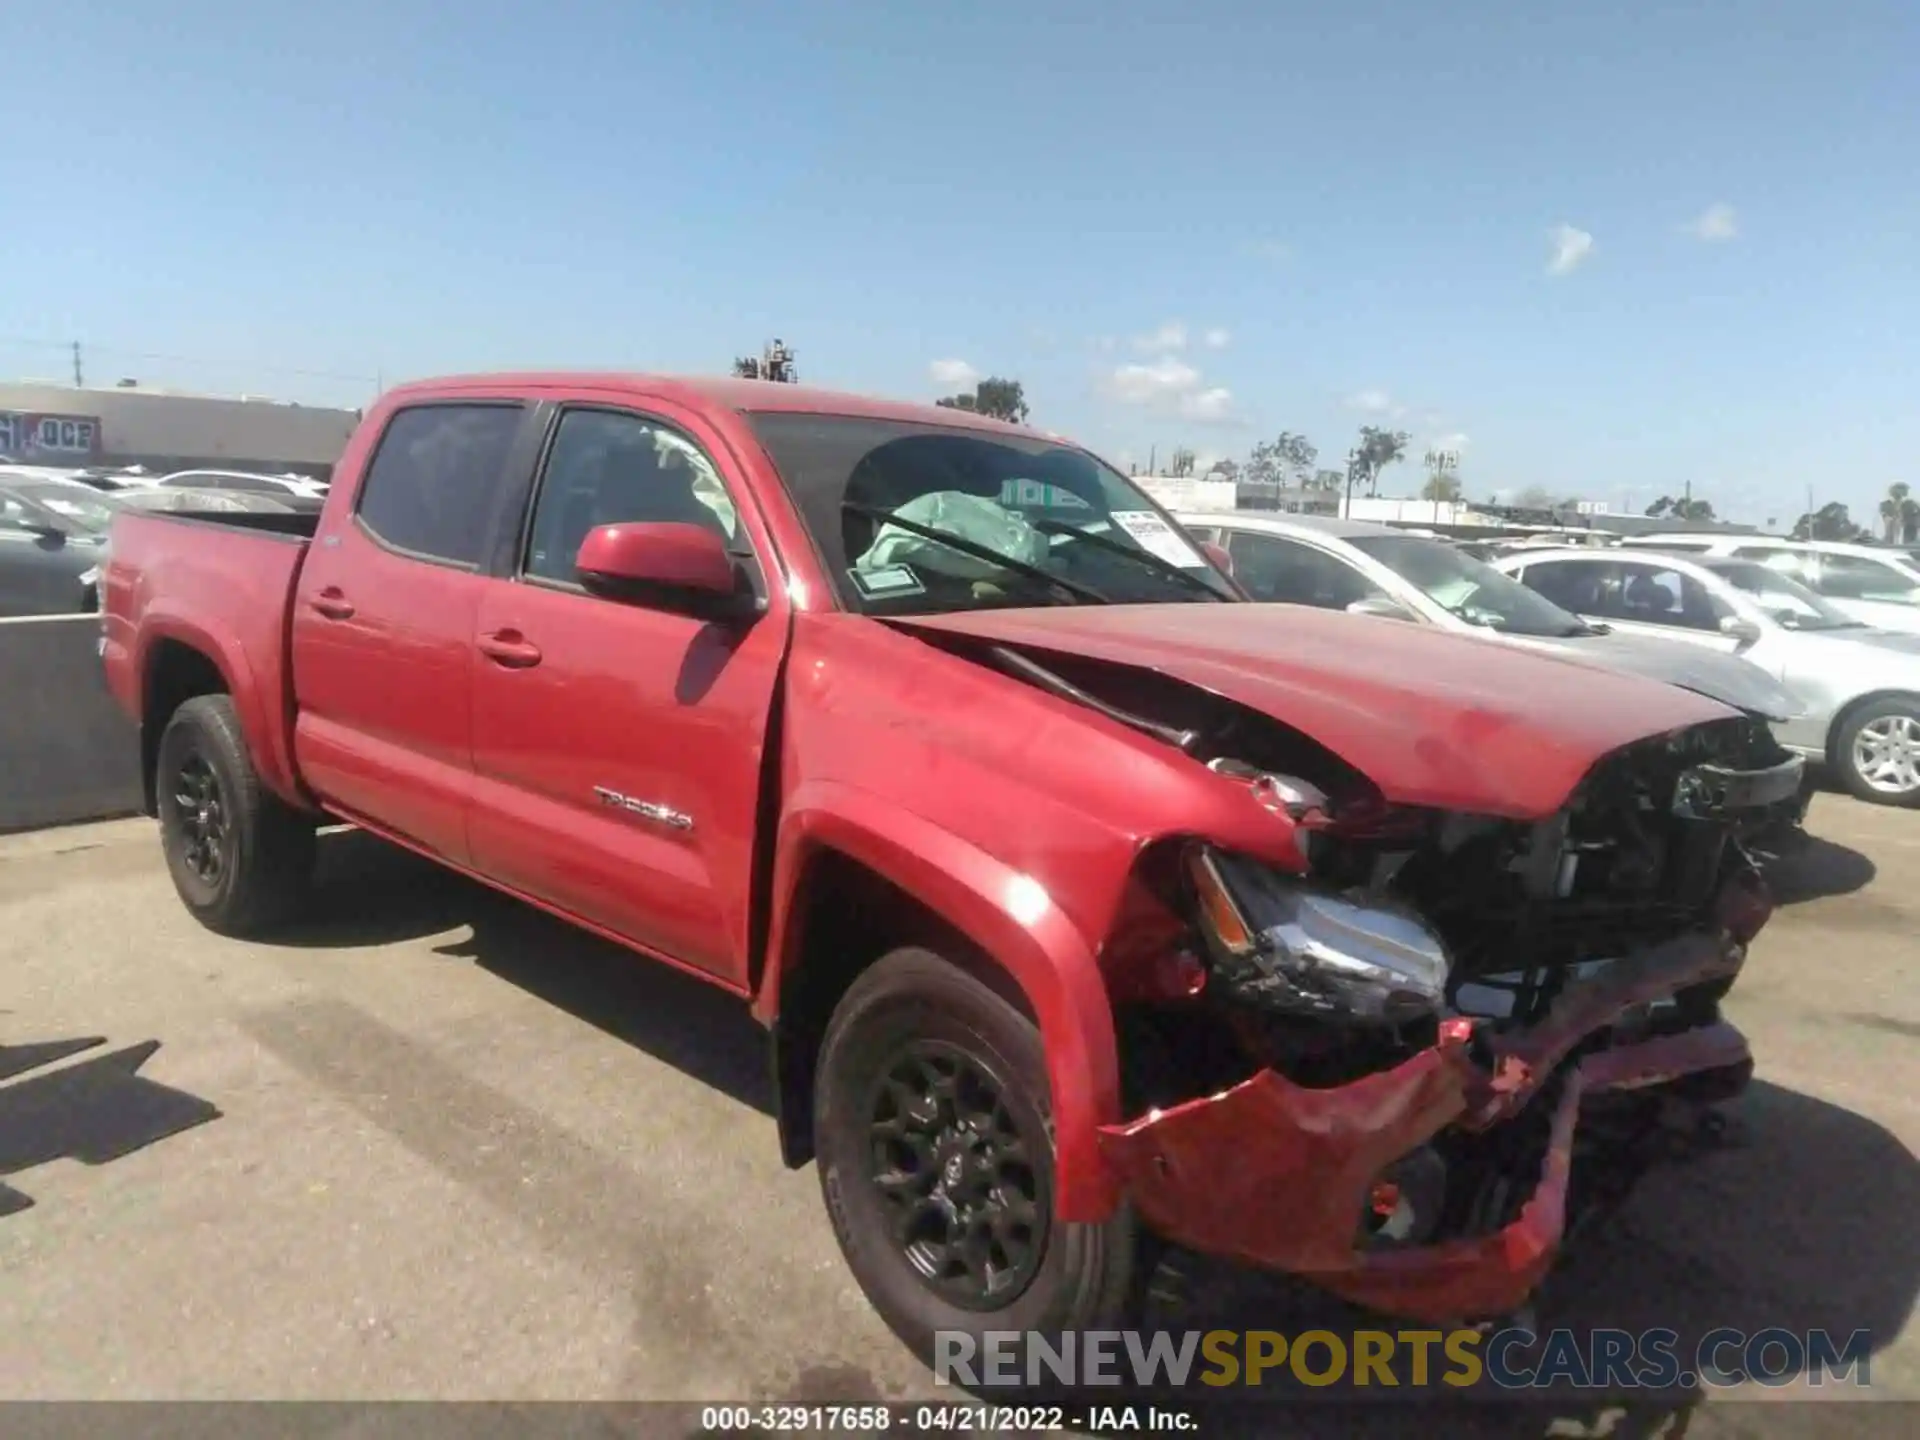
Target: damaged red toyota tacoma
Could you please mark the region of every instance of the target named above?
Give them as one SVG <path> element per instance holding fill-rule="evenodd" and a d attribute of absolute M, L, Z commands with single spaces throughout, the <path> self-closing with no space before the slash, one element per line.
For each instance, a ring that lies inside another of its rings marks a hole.
<path fill-rule="evenodd" d="M 850 1270 L 897 1334 L 930 1357 L 935 1330 L 1064 1330 L 1120 1322 L 1155 1246 L 1294 1273 L 1382 1312 L 1436 1322 L 1494 1319 L 1525 1303 L 1586 1200 L 1619 1194 L 1686 1117 L 1741 1090 L 1753 1062 L 1719 1007 L 1771 905 L 1736 829 L 1799 785 L 1799 768 L 1758 721 L 1691 692 L 1497 644 L 1355 615 L 1254 603 L 1127 478 L 1079 447 L 971 414 L 751 381 L 528 373 L 419 383 L 384 394 L 349 444 L 318 516 L 122 515 L 103 577 L 103 663 L 116 697 L 139 723 L 146 790 L 180 899 L 216 932 L 268 936 L 309 899 L 318 825 L 347 821 L 736 994 L 769 1029 L 780 1144 L 789 1165 L 813 1161 Z"/>

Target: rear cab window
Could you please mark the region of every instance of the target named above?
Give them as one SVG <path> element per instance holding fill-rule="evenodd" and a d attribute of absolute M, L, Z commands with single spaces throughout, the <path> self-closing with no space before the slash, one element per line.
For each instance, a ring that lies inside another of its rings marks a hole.
<path fill-rule="evenodd" d="M 524 416 L 525 405 L 517 401 L 427 402 L 398 409 L 387 424 L 356 495 L 355 523 L 377 544 L 413 559 L 477 570 L 486 550 L 500 480 Z"/>

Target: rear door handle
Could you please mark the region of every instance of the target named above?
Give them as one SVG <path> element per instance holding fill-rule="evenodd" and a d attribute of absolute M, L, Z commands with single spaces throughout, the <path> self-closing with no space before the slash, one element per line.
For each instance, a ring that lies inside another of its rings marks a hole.
<path fill-rule="evenodd" d="M 355 613 L 354 606 L 347 600 L 340 588 L 329 586 L 321 591 L 309 602 L 312 609 L 326 618 L 336 620 L 348 619 Z"/>
<path fill-rule="evenodd" d="M 543 657 L 540 649 L 527 640 L 516 630 L 507 629 L 493 632 L 480 638 L 477 645 L 480 651 L 498 664 L 508 668 L 528 668 L 538 665 Z"/>

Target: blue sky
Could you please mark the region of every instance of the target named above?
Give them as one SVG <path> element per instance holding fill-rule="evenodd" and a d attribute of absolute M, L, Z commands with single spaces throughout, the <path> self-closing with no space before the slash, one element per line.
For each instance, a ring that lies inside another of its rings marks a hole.
<path fill-rule="evenodd" d="M 1124 460 L 1177 446 L 1234 456 L 1282 429 L 1306 432 L 1337 465 L 1363 422 L 1458 439 L 1469 495 L 1538 485 L 1636 506 L 1688 482 L 1726 515 L 1790 523 L 1812 492 L 1869 513 L 1890 480 L 1920 480 L 1920 14 L 1912 0 L 1611 6 L 1527 3 L 987 3 L 429 4 L 414 0 L 312 6 L 69 0 L 16 23 L 0 117 L 12 182 L 0 234 L 0 374 L 64 375 L 63 342 L 81 339 L 93 374 L 320 401 L 363 401 L 374 380 L 522 364 L 715 372 L 777 334 L 793 344 L 808 382 L 930 399 L 939 373 L 1018 376 L 1041 423 Z"/>

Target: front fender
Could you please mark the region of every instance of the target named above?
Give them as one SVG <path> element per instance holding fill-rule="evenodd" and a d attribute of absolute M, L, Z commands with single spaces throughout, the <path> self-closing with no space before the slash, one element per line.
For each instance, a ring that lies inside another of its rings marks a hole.
<path fill-rule="evenodd" d="M 882 797 L 836 782 L 808 782 L 792 792 L 779 829 L 775 861 L 771 942 L 753 1008 L 765 1024 L 776 1020 L 783 976 L 799 959 L 802 929 L 797 889 L 813 851 L 829 847 L 870 868 L 932 910 L 997 962 L 1024 991 L 1040 1029 L 1049 1081 L 1057 1160 L 1056 1207 L 1062 1220 L 1092 1222 L 1108 1218 L 1119 1198 L 1099 1145 L 1099 1128 L 1120 1120 L 1118 1057 L 1111 1004 L 1091 946 L 1041 886 L 974 845 Z"/>

